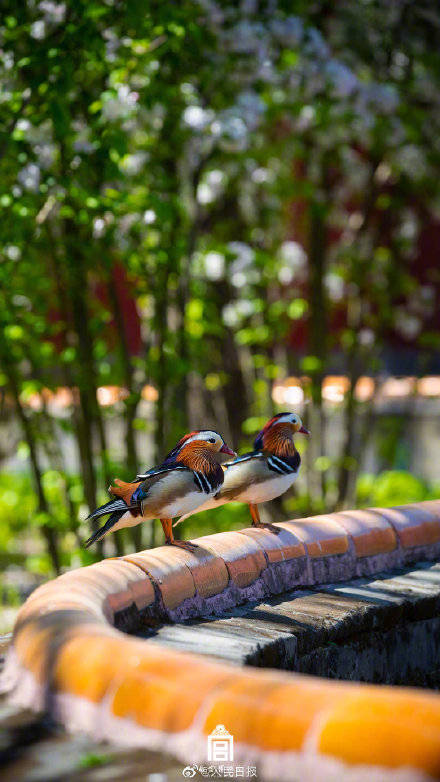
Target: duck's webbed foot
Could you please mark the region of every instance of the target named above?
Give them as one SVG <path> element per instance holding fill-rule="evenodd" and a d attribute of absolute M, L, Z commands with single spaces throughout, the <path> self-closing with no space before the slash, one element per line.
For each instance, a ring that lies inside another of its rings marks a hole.
<path fill-rule="evenodd" d="M 179 547 L 186 550 L 193 551 L 199 547 L 198 545 L 189 541 L 177 540 L 174 537 L 172 529 L 172 518 L 167 518 L 165 519 L 160 519 L 161 524 L 164 532 L 165 538 L 165 544 L 174 546 Z"/>
<path fill-rule="evenodd" d="M 267 522 L 268 523 L 261 523 L 259 526 L 268 530 L 273 533 L 277 535 L 281 532 L 280 528 L 275 525 L 271 523 Z"/>
<path fill-rule="evenodd" d="M 249 507 L 252 518 L 252 526 L 259 528 L 267 529 L 268 530 L 275 534 L 279 534 L 280 529 L 274 525 L 270 523 L 263 523 L 260 518 L 258 506 L 250 503 Z"/>
<path fill-rule="evenodd" d="M 198 544 L 192 543 L 191 541 L 177 540 L 173 538 L 172 540 L 166 540 L 164 544 L 179 547 L 186 550 L 193 551 L 199 548 Z"/>

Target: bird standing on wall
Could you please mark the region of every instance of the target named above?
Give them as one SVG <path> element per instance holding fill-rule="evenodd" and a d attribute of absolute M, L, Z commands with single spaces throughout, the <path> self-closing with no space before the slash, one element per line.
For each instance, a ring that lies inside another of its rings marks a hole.
<path fill-rule="evenodd" d="M 224 481 L 218 492 L 195 510 L 188 512 L 174 524 L 179 523 L 196 512 L 212 509 L 231 501 L 245 502 L 249 505 L 253 526 L 264 526 L 260 520 L 258 505 L 282 495 L 295 481 L 299 473 L 301 458 L 295 446 L 293 437 L 295 433 L 311 434 L 303 425 L 299 416 L 293 413 L 279 413 L 267 422 L 254 441 L 254 450 L 224 464 L 225 470 Z"/>
<path fill-rule="evenodd" d="M 132 527 L 142 522 L 160 518 L 165 536 L 165 543 L 191 549 L 192 543 L 174 540 L 172 529 L 172 519 L 177 516 L 190 513 L 219 491 L 224 479 L 224 473 L 221 464 L 226 458 L 237 455 L 225 443 L 223 439 L 215 430 L 199 430 L 186 435 L 182 438 L 167 456 L 162 464 L 137 477 L 134 482 L 127 482 L 117 479 L 109 489 L 114 498 L 90 514 L 89 518 L 94 519 L 110 514 L 107 522 L 85 542 L 86 547 L 100 540 L 109 533 L 127 527 Z"/>

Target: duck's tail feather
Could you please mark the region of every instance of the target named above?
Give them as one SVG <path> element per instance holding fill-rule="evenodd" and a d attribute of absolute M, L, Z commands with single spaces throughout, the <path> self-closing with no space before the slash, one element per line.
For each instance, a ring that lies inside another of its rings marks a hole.
<path fill-rule="evenodd" d="M 118 499 L 113 499 L 91 512 L 87 518 L 88 519 L 96 519 L 102 516 L 113 512 L 119 510 L 127 510 L 127 505 L 123 499 L 117 498 Z"/>
<path fill-rule="evenodd" d="M 123 505 L 124 505 L 123 509 L 115 510 L 110 516 L 104 525 L 91 535 L 91 537 L 84 543 L 84 547 L 87 548 L 96 542 L 100 541 L 115 525 L 120 519 L 128 510 L 127 506 L 124 502 Z"/>

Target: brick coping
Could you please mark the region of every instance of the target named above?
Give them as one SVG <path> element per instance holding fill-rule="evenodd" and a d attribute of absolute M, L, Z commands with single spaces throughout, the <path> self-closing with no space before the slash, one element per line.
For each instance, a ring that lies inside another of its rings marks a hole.
<path fill-rule="evenodd" d="M 206 738 L 219 724 L 226 725 L 235 742 L 234 762 L 257 762 L 265 777 L 288 780 L 310 765 L 322 779 L 334 768 L 356 766 L 356 774 L 377 772 L 381 778 L 413 780 L 440 776 L 440 695 L 408 688 L 396 688 L 324 680 L 293 673 L 240 669 L 184 652 L 173 651 L 117 631 L 130 630 L 153 618 L 168 622 L 218 614 L 239 604 L 277 594 L 295 587 L 349 579 L 440 556 L 440 500 L 393 508 L 350 511 L 279 523 L 279 535 L 262 528 L 220 533 L 198 539 L 199 548 L 192 552 L 167 546 L 101 562 L 65 574 L 35 590 L 19 611 L 1 683 L 15 703 L 35 709 L 48 709 L 71 730 L 82 730 L 98 738 L 171 752 L 186 764 L 206 761 Z"/>

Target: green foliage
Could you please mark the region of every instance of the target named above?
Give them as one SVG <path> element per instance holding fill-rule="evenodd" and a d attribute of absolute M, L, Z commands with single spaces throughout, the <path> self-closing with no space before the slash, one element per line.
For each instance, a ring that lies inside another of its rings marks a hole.
<path fill-rule="evenodd" d="M 110 754 L 90 752 L 86 754 L 81 757 L 78 765 L 80 770 L 94 768 L 105 765 L 111 763 L 113 758 Z"/>
<path fill-rule="evenodd" d="M 0 478 L 0 549 L 6 552 L 20 534 L 30 528 L 36 508 L 36 498 L 32 488 L 31 476 L 24 474 L 9 474 L 1 473 Z"/>
<path fill-rule="evenodd" d="M 157 462 L 191 423 L 215 425 L 243 447 L 276 408 L 271 395 L 273 380 L 303 374 L 308 417 L 316 425 L 305 470 L 307 486 L 297 505 L 305 512 L 331 508 L 352 498 L 364 440 L 363 417 L 352 393 L 343 408 L 341 453 L 325 452 L 321 379 L 332 370 L 334 348 L 353 382 L 362 374 L 378 375 L 385 336 L 413 325 L 427 359 L 438 347 L 438 334 L 425 327 L 423 317 L 438 310 L 430 282 L 421 308 L 411 262 L 421 225 L 439 198 L 439 110 L 433 99 L 440 76 L 439 9 L 373 2 L 353 4 L 286 4 L 198 3 L 102 3 L 78 0 L 55 4 L 4 2 L 2 6 L 0 68 L 0 381 L 7 424 L 14 414 L 21 429 L 20 455 L 29 460 L 34 496 L 27 477 L 18 477 L 26 502 L 5 493 L 0 506 L 0 543 L 6 549 L 29 530 L 39 533 L 45 549 L 32 553 L 32 567 L 48 570 L 92 558 L 78 547 L 85 532 L 80 520 L 102 497 L 113 473 L 130 480 L 139 466 L 136 432 L 154 440 Z M 407 467 L 409 458 L 400 415 L 375 425 L 380 468 Z M 142 337 L 134 356 L 122 301 L 131 300 L 139 316 Z M 117 416 L 124 423 L 119 466 L 112 464 L 107 434 Z M 97 390 L 106 385 L 122 387 L 128 392 L 111 408 L 98 405 Z M 81 476 L 70 476 L 65 457 L 65 438 L 73 439 Z M 75 389 L 61 413 L 54 414 L 50 395 L 60 388 Z M 220 512 L 221 523 L 241 524 L 242 510 Z M 384 480 L 381 497 L 400 496 L 404 489 Z M 147 416 L 141 402 L 144 386 L 155 386 Z M 360 485 L 360 497 L 380 490 Z M 303 351 L 292 348 L 303 336 Z"/>
<path fill-rule="evenodd" d="M 430 498 L 430 489 L 426 483 L 409 472 L 395 470 L 383 472 L 379 475 L 364 474 L 359 477 L 357 485 L 357 499 L 360 506 L 372 506 L 387 507 L 407 503 L 423 501 Z"/>

